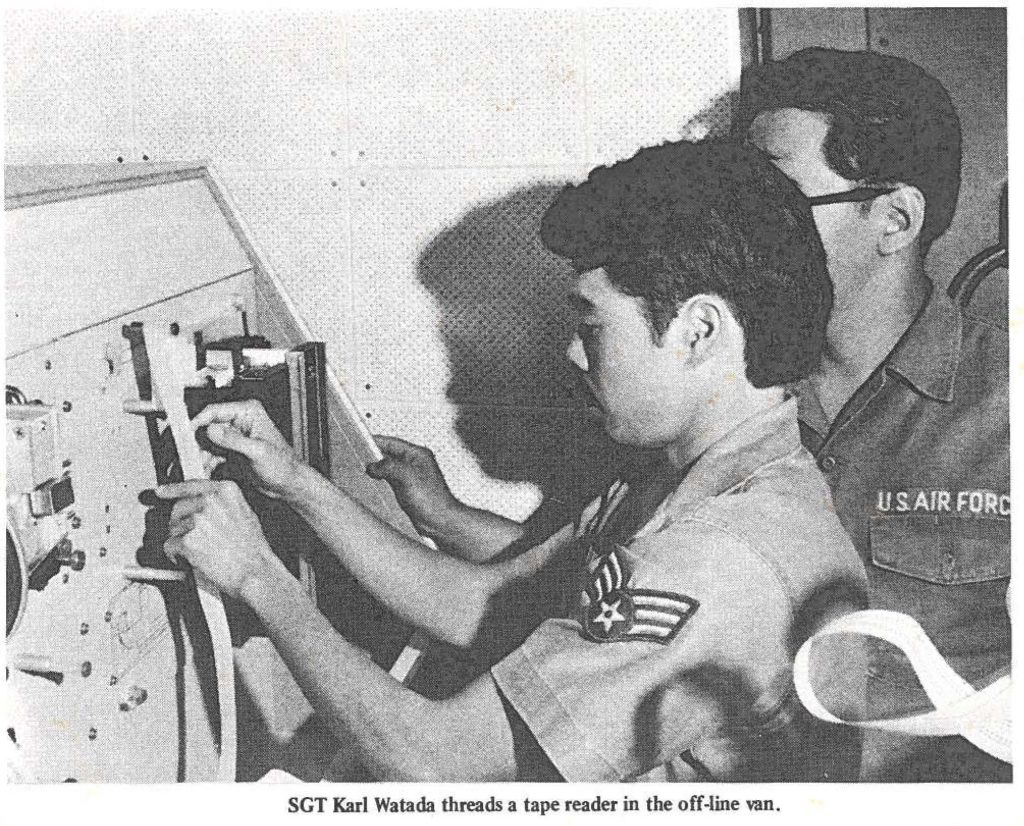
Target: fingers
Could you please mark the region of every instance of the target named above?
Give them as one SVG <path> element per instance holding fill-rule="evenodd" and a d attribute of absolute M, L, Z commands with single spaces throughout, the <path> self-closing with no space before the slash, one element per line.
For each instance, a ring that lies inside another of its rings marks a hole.
<path fill-rule="evenodd" d="M 175 563 L 180 560 L 189 561 L 185 552 L 185 546 L 181 537 L 172 537 L 164 542 L 164 552 L 168 559 Z"/>
<path fill-rule="evenodd" d="M 208 426 L 207 435 L 213 443 L 232 451 L 239 453 L 251 459 L 255 458 L 255 454 L 264 449 L 265 445 L 260 440 L 251 438 L 232 425 L 216 422 Z"/>
<path fill-rule="evenodd" d="M 194 516 L 188 515 L 178 519 L 174 519 L 170 522 L 168 530 L 169 537 L 175 538 L 182 537 L 194 530 L 196 524 Z"/>
<path fill-rule="evenodd" d="M 193 430 L 216 423 L 232 424 L 247 432 L 251 430 L 251 426 L 255 416 L 261 413 L 265 416 L 267 415 L 258 401 L 237 401 L 210 404 L 192 419 Z"/>
<path fill-rule="evenodd" d="M 385 456 L 390 457 L 404 461 L 411 461 L 416 455 L 428 451 L 425 447 L 420 446 L 397 437 L 380 435 L 374 435 L 374 440 Z"/>
<path fill-rule="evenodd" d="M 206 501 L 204 497 L 192 497 L 190 498 L 180 499 L 176 501 L 171 511 L 171 521 L 181 519 L 204 510 Z"/>
<path fill-rule="evenodd" d="M 202 451 L 203 467 L 205 476 L 211 476 L 216 469 L 218 467 L 226 461 L 225 457 L 217 456 L 206 451 Z"/>
<path fill-rule="evenodd" d="M 156 487 L 153 492 L 156 497 L 167 500 L 172 499 L 182 499 L 192 497 L 199 497 L 210 494 L 216 493 L 218 489 L 227 483 L 210 480 L 189 480 L 184 482 L 170 483 Z"/>

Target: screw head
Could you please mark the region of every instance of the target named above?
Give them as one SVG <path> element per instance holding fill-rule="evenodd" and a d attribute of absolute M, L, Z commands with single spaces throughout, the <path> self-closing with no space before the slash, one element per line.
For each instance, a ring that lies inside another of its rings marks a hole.
<path fill-rule="evenodd" d="M 65 401 L 62 406 L 62 410 L 66 413 L 71 412 L 72 408 L 72 403 L 69 401 Z"/>
<path fill-rule="evenodd" d="M 81 674 L 83 678 L 89 677 L 92 671 L 92 665 L 90 661 L 84 661 L 81 666 Z"/>
<path fill-rule="evenodd" d="M 89 630 L 89 624 L 83 621 L 80 626 L 80 635 L 84 635 L 88 634 Z"/>
<path fill-rule="evenodd" d="M 105 612 L 104 617 L 104 621 L 108 623 L 112 620 L 112 612 L 108 610 L 108 611 Z"/>
<path fill-rule="evenodd" d="M 44 369 L 47 370 L 51 370 L 52 368 L 52 361 L 48 359 L 44 362 Z"/>
<path fill-rule="evenodd" d="M 71 520 L 71 524 L 72 528 L 76 529 L 81 527 L 82 521 L 78 515 L 74 515 Z"/>
<path fill-rule="evenodd" d="M 98 733 L 96 727 L 90 727 L 88 734 L 88 738 L 91 742 L 96 739 Z"/>
<path fill-rule="evenodd" d="M 98 553 L 99 557 L 105 557 L 107 554 L 107 548 L 103 547 L 100 547 Z"/>

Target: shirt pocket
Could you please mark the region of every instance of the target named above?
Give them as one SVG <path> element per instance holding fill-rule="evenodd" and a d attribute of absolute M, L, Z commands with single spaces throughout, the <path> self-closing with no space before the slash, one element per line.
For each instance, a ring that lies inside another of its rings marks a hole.
<path fill-rule="evenodd" d="M 870 516 L 870 546 L 872 563 L 877 567 L 937 584 L 950 585 L 977 583 L 1010 577 L 1010 524 L 1008 519 L 927 515 Z"/>

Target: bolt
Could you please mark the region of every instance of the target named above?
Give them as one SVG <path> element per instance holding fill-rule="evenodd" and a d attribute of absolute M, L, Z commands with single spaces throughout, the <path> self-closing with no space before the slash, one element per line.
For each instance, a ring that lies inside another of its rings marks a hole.
<path fill-rule="evenodd" d="M 96 727 L 90 727 L 88 734 L 88 738 L 91 742 L 96 739 L 98 733 Z"/>
<path fill-rule="evenodd" d="M 125 712 L 130 711 L 144 703 L 148 697 L 148 692 L 145 688 L 137 686 L 132 686 L 125 700 L 122 700 L 119 705 L 119 709 Z"/>
<path fill-rule="evenodd" d="M 47 370 L 51 370 L 52 368 L 52 364 L 51 360 L 47 359 L 44 363 L 44 369 Z"/>
<path fill-rule="evenodd" d="M 62 410 L 66 413 L 71 412 L 72 408 L 72 403 L 69 401 L 65 401 L 62 406 Z"/>
<path fill-rule="evenodd" d="M 107 548 L 103 547 L 100 547 L 98 553 L 99 557 L 105 557 L 107 554 Z"/>
<path fill-rule="evenodd" d="M 110 686 L 116 685 L 118 682 L 118 677 L 115 675 L 111 675 L 109 682 Z"/>
<path fill-rule="evenodd" d="M 172 322 L 170 325 L 170 333 L 175 336 L 179 335 L 180 331 L 180 326 L 178 322 Z"/>
<path fill-rule="evenodd" d="M 81 527 L 82 522 L 81 518 L 77 515 L 72 515 L 71 521 L 71 525 L 73 529 L 77 529 Z"/>
<path fill-rule="evenodd" d="M 84 661 L 81 666 L 81 674 L 83 678 L 89 677 L 92 671 L 92 665 L 90 661 Z"/>
<path fill-rule="evenodd" d="M 83 621 L 80 626 L 80 634 L 84 636 L 84 635 L 88 634 L 89 630 L 89 624 Z"/>
<path fill-rule="evenodd" d="M 25 432 L 23 428 L 17 427 L 14 431 L 16 438 L 21 439 L 25 437 Z"/>

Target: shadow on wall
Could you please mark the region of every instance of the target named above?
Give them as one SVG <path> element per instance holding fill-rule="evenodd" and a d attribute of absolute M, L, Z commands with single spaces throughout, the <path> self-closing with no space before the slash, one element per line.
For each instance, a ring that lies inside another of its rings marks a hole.
<path fill-rule="evenodd" d="M 590 418 L 575 387 L 576 378 L 565 354 L 575 324 L 567 300 L 576 275 L 568 264 L 544 249 L 538 234 L 542 215 L 563 185 L 539 182 L 472 209 L 458 223 L 436 236 L 419 257 L 419 279 L 435 299 L 440 311 L 440 332 L 447 351 L 451 375 L 446 397 L 459 408 L 455 430 L 489 476 L 507 481 L 530 482 L 541 488 L 551 519 L 570 518 L 583 501 L 599 493 L 612 477 L 619 452 L 603 433 L 600 423 Z"/>
<path fill-rule="evenodd" d="M 545 250 L 538 235 L 542 216 L 564 183 L 541 182 L 515 190 L 499 199 L 474 207 L 453 226 L 436 236 L 421 255 L 418 266 L 419 278 L 440 308 L 440 332 L 446 347 L 451 373 L 447 397 L 458 409 L 456 432 L 489 476 L 502 480 L 533 483 L 541 489 L 545 504 L 532 520 L 538 531 L 554 528 L 575 516 L 586 502 L 603 491 L 614 476 L 646 462 L 646 455 L 614 444 L 604 434 L 600 423 L 587 413 L 565 352 L 575 325 L 567 301 L 576 274 L 569 264 Z M 732 89 L 711 100 L 674 136 L 696 139 L 728 131 L 738 91 Z"/>

